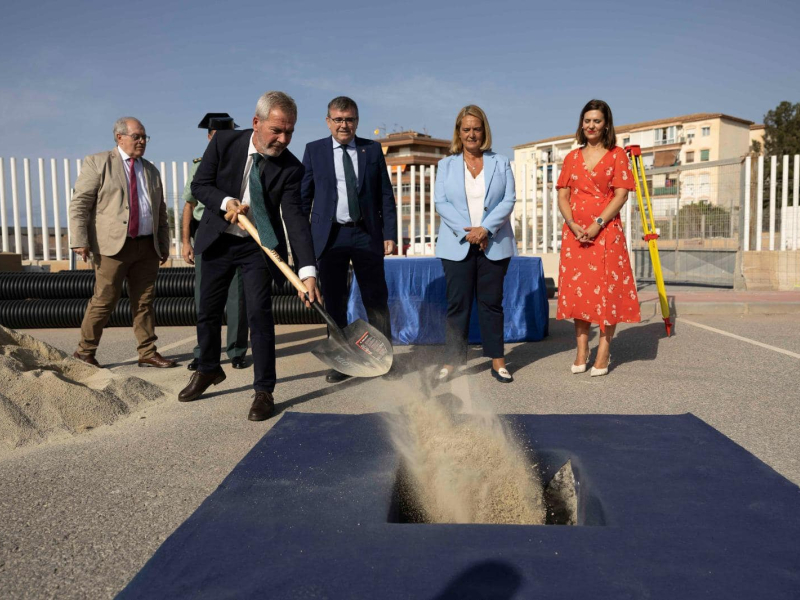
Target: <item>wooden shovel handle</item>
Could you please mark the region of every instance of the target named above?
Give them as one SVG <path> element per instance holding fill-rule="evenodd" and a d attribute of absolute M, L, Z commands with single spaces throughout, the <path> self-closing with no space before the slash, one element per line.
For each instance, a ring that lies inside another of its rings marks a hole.
<path fill-rule="evenodd" d="M 286 264 L 277 252 L 262 245 L 256 228 L 248 218 L 242 214 L 238 214 L 238 221 L 244 226 L 246 230 L 256 242 L 260 245 L 262 249 L 281 271 L 296 289 L 301 293 L 307 296 L 308 290 L 305 285 L 295 272 Z"/>

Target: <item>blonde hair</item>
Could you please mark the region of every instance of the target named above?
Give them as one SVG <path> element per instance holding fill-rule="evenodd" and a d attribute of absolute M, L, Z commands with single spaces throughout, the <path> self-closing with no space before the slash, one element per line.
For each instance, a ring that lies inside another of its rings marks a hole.
<path fill-rule="evenodd" d="M 452 154 L 460 154 L 463 150 L 463 144 L 461 141 L 459 133 L 463 120 L 467 116 L 472 116 L 480 120 L 484 129 L 484 141 L 480 148 L 482 152 L 490 151 L 492 146 L 492 135 L 488 120 L 484 111 L 476 105 L 468 105 L 460 110 L 456 118 L 453 136 L 449 151 Z"/>

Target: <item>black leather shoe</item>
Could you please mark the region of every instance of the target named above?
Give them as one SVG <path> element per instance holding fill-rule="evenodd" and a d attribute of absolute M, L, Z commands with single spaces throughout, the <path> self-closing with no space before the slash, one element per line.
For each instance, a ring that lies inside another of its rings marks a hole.
<path fill-rule="evenodd" d="M 195 358 L 187 365 L 187 369 L 191 371 L 196 371 L 199 365 L 199 359 Z"/>
<path fill-rule="evenodd" d="M 274 414 L 274 400 L 271 393 L 263 391 L 256 391 L 255 396 L 248 415 L 248 420 L 253 421 L 262 421 L 267 419 Z"/>
<path fill-rule="evenodd" d="M 352 377 L 348 375 L 332 369 L 326 376 L 326 383 L 337 383 L 345 380 Z"/>
<path fill-rule="evenodd" d="M 195 371 L 192 376 L 189 383 L 178 395 L 178 400 L 182 402 L 189 402 L 198 399 L 212 384 L 216 385 L 226 380 L 226 375 L 220 367 L 217 371 L 210 373 L 204 373 L 199 371 Z"/>
<path fill-rule="evenodd" d="M 493 369 L 492 367 L 491 372 L 492 376 L 498 381 L 502 383 L 509 383 L 513 382 L 513 377 L 510 373 L 506 368 L 502 368 L 498 370 Z"/>
<path fill-rule="evenodd" d="M 246 369 L 249 365 L 243 356 L 241 357 L 235 357 L 231 360 L 231 364 L 232 368 L 237 369 Z"/>

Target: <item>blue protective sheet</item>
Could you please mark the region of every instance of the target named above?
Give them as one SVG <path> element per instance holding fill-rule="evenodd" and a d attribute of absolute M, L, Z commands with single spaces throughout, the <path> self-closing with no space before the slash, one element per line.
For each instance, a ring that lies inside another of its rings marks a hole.
<path fill-rule="evenodd" d="M 796 600 L 800 593 L 800 489 L 695 416 L 517 415 L 504 417 L 540 458 L 546 479 L 569 458 L 578 482 L 579 526 L 552 526 L 403 524 L 392 522 L 392 498 L 398 463 L 382 416 L 286 413 L 188 520 L 171 535 L 119 596 L 123 599 L 333 599 L 428 600 L 461 599 L 527 600 L 532 599 Z"/>
<path fill-rule="evenodd" d="M 443 344 L 445 340 L 446 286 L 441 261 L 437 258 L 391 258 L 385 260 L 386 281 L 389 293 L 389 307 L 392 325 L 393 344 Z M 539 341 L 548 335 L 549 309 L 541 259 L 534 257 L 513 257 L 504 284 L 504 342 Z M 367 320 L 356 279 L 354 278 L 348 305 L 348 322 L 359 318 Z M 468 343 L 479 344 L 481 340 L 478 322 L 476 302 L 473 302 Z"/>

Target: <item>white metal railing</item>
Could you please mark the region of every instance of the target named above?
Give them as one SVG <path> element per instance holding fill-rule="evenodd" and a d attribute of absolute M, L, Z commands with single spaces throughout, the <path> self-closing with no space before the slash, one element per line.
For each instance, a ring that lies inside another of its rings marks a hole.
<path fill-rule="evenodd" d="M 0 243 L 3 252 L 12 252 L 22 255 L 24 260 L 63 260 L 69 258 L 69 206 L 73 190 L 73 183 L 80 174 L 81 160 L 63 159 L 60 170 L 57 159 L 51 157 L 48 170 L 45 158 L 38 158 L 33 165 L 29 158 L 22 159 L 22 168 L 20 173 L 17 157 L 0 158 Z M 174 256 L 180 256 L 180 211 L 182 207 L 182 191 L 188 179 L 189 163 L 176 161 L 166 162 L 162 161 L 158 164 L 168 208 L 173 220 L 170 237 Z M 182 164 L 182 179 L 178 174 L 178 164 Z M 32 185 L 34 181 L 38 182 L 35 192 Z M 20 198 L 20 188 L 24 193 L 24 198 Z"/>
<path fill-rule="evenodd" d="M 783 155 L 781 161 L 780 192 L 780 213 L 777 208 L 778 164 L 778 156 L 769 156 L 769 182 L 767 246 L 769 250 L 798 250 L 800 243 L 800 155 Z M 743 226 L 742 251 L 762 251 L 764 241 L 764 217 L 765 157 L 761 155 L 757 157 L 756 182 L 752 182 L 752 157 L 748 156 L 745 160 L 744 171 Z M 755 244 L 752 243 L 751 226 L 753 209 L 755 213 Z M 776 231 L 778 218 L 780 218 L 780 230 Z M 792 176 L 792 184 L 790 188 L 790 169 Z M 755 207 L 751 207 L 755 195 Z"/>
<path fill-rule="evenodd" d="M 39 158 L 35 160 L 0 157 L 0 242 L 4 252 L 14 251 L 27 260 L 63 260 L 69 257 L 69 207 L 73 183 L 80 172 L 81 160 L 49 159 Z M 800 155 L 779 157 L 748 157 L 744 160 L 741 198 L 742 218 L 742 249 L 746 251 L 767 249 L 776 251 L 797 250 L 800 245 Z M 556 184 L 559 173 L 559 165 L 533 165 L 517 164 L 518 198 L 512 222 L 521 254 L 557 253 L 560 249 L 560 233 L 563 223 L 558 207 Z M 438 220 L 434 203 L 436 167 L 411 165 L 403 172 L 400 166 L 389 169 L 398 210 L 396 255 L 434 255 Z M 189 165 L 187 161 L 162 161 L 156 164 L 160 171 L 172 222 L 170 233 L 174 256 L 180 256 L 181 194 L 188 179 Z M 631 219 L 634 200 L 632 195 L 623 212 L 627 238 L 631 240 Z"/>
<path fill-rule="evenodd" d="M 395 198 L 397 214 L 396 256 L 411 255 L 435 255 L 436 236 L 438 232 L 438 216 L 435 210 L 434 195 L 436 167 L 411 165 L 408 169 L 405 183 L 403 171 L 400 166 L 388 167 L 389 177 L 394 180 Z M 409 244 L 404 243 L 407 237 Z M 419 190 L 419 202 L 417 194 Z"/>

